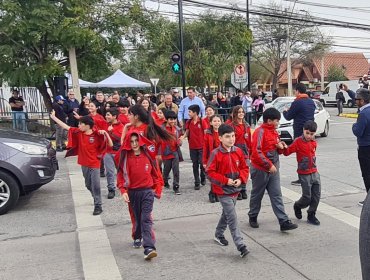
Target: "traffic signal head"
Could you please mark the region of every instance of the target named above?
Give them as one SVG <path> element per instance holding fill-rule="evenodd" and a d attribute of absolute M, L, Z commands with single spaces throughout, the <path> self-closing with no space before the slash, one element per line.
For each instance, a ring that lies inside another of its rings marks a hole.
<path fill-rule="evenodd" d="M 175 74 L 179 74 L 181 71 L 181 58 L 180 54 L 176 53 L 172 54 L 171 58 L 172 66 L 171 68 L 172 70 Z"/>

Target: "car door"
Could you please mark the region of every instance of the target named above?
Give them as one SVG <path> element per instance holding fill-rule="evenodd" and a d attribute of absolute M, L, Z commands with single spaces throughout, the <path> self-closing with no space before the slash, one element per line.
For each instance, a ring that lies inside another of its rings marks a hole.
<path fill-rule="evenodd" d="M 315 116 L 315 122 L 316 122 L 318 127 L 317 132 L 317 134 L 319 134 L 323 132 L 325 127 L 327 117 L 324 109 L 321 103 L 315 100 L 314 99 L 315 107 L 315 113 L 314 118 Z"/>

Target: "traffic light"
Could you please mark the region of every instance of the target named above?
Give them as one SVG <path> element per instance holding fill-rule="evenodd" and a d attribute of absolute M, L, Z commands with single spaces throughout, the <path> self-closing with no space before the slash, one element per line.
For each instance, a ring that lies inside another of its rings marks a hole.
<path fill-rule="evenodd" d="M 172 64 L 172 68 L 171 66 L 172 71 L 176 74 L 180 74 L 181 72 L 181 57 L 179 53 L 175 53 L 173 54 L 172 54 L 171 58 Z"/>

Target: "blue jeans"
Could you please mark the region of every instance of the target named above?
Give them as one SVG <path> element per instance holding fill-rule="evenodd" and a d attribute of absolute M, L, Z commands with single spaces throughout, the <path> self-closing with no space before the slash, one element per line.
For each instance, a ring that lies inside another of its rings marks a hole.
<path fill-rule="evenodd" d="M 22 111 L 16 112 L 18 111 L 14 111 L 12 112 L 13 118 L 13 129 L 16 130 L 21 130 L 25 132 L 27 132 L 26 117 L 26 113 Z"/>

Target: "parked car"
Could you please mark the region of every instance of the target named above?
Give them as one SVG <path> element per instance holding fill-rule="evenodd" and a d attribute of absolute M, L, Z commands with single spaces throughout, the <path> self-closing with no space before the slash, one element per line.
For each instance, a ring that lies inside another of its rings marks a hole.
<path fill-rule="evenodd" d="M 288 121 L 284 117 L 282 113 L 284 110 L 290 108 L 291 105 L 295 98 L 296 97 L 279 97 L 271 103 L 267 104 L 265 108 L 273 107 L 279 110 L 281 114 L 281 118 L 279 124 L 278 131 L 280 135 L 281 140 L 288 142 L 292 142 L 294 139 L 293 124 L 293 120 Z M 329 123 L 330 115 L 325 109 L 322 105 L 320 101 L 316 100 L 313 100 L 315 104 L 316 108 L 314 117 L 316 122 L 318 126 L 317 130 L 316 135 L 323 137 L 327 137 L 329 132 Z M 263 121 L 261 117 L 257 124 L 257 126 L 261 125 Z"/>
<path fill-rule="evenodd" d="M 322 95 L 323 91 L 314 90 L 312 91 L 307 91 L 307 95 L 308 94 L 310 98 L 320 100 L 320 96 Z"/>
<path fill-rule="evenodd" d="M 58 163 L 56 157 L 56 153 L 52 146 L 50 141 L 27 133 L 0 129 L 0 215 L 4 214 L 15 206 L 20 195 L 29 193 L 48 183 L 54 179 L 55 173 L 58 168 Z"/>

